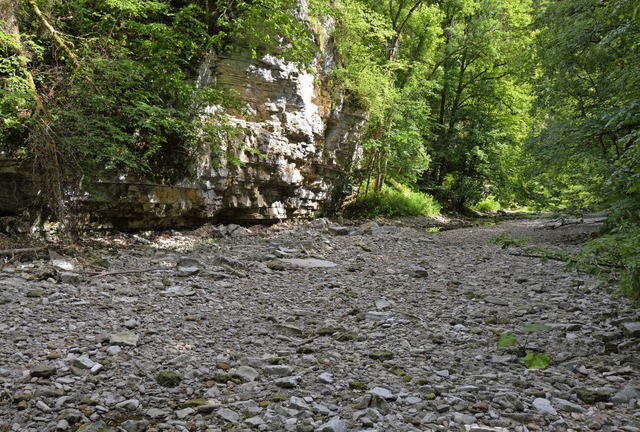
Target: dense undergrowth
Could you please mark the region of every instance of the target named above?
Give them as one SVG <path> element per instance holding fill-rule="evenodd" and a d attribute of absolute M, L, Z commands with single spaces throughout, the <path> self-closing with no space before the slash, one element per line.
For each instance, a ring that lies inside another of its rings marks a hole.
<path fill-rule="evenodd" d="M 393 217 L 401 217 L 422 216 L 427 217 L 439 215 L 442 206 L 430 195 L 420 192 L 416 192 L 400 184 L 396 183 L 393 185 L 387 185 L 380 191 L 370 191 L 359 196 L 347 205 L 344 210 L 345 216 L 355 216 L 374 217 L 378 216 Z"/>

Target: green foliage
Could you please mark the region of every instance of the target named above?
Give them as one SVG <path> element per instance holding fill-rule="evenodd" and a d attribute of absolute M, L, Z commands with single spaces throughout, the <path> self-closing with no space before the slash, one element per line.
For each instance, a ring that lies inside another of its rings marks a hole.
<path fill-rule="evenodd" d="M 640 297 L 640 185 L 640 149 L 637 144 L 640 133 L 640 13 L 636 2 L 587 0 L 579 2 L 563 0 L 556 2 L 540 2 L 536 14 L 537 41 L 539 70 L 537 84 L 538 98 L 537 113 L 539 124 L 537 132 L 529 142 L 528 151 L 538 161 L 530 175 L 535 179 L 537 191 L 555 205 L 609 208 L 609 219 L 605 235 L 589 243 L 573 260 L 573 266 L 598 274 L 607 274 L 619 279 L 624 292 L 636 300 Z"/>
<path fill-rule="evenodd" d="M 521 146 L 529 128 L 527 113 L 532 101 L 530 87 L 525 78 L 529 61 L 525 58 L 532 37 L 528 31 L 530 2 L 524 1 L 506 3 L 491 0 L 443 2 L 442 21 L 443 36 L 437 54 L 431 61 L 433 65 L 428 77 L 435 81 L 434 91 L 429 99 L 435 119 L 433 127 L 434 135 L 426 147 L 433 161 L 427 174 L 422 180 L 422 187 L 435 192 L 436 196 L 451 206 L 461 209 L 469 204 L 481 200 L 487 190 L 501 201 L 512 202 L 516 197 L 516 191 L 523 176 L 520 164 L 516 163 L 521 152 Z"/>
<path fill-rule="evenodd" d="M 479 212 L 493 212 L 497 211 L 501 209 L 500 203 L 495 200 L 495 197 L 490 195 L 490 196 L 486 197 L 470 207 L 473 210 Z"/>
<path fill-rule="evenodd" d="M 547 354 L 543 352 L 539 353 L 528 352 L 524 359 L 525 366 L 529 369 L 546 369 L 551 362 L 551 358 Z"/>
<path fill-rule="evenodd" d="M 396 183 L 395 187 L 385 187 L 382 191 L 378 192 L 373 191 L 365 195 L 360 196 L 345 208 L 345 215 L 372 217 L 378 216 L 397 217 L 422 216 L 433 216 L 438 214 L 440 210 L 439 204 L 430 196 L 426 194 L 413 191 Z"/>
<path fill-rule="evenodd" d="M 239 48 L 251 50 L 255 55 L 276 52 L 288 59 L 308 64 L 314 54 L 312 39 L 305 25 L 293 15 L 298 4 L 293 0 L 270 0 L 262 2 L 188 2 L 112 0 L 95 4 L 86 0 L 74 0 L 67 2 L 49 1 L 45 15 L 58 34 L 80 60 L 72 65 L 68 64 L 59 42 L 43 31 L 29 6 L 23 1 L 15 14 L 21 34 L 0 33 L 0 73 L 3 85 L 0 95 L 0 149 L 10 154 L 41 160 L 47 159 L 50 165 L 69 168 L 63 176 L 82 178 L 82 171 L 96 174 L 111 170 L 120 174 L 134 173 L 159 182 L 173 183 L 184 178 L 195 158 L 195 153 L 205 146 L 219 147 L 233 132 L 225 124 L 224 108 L 239 108 L 233 96 L 197 78 L 199 67 L 214 47 L 218 52 Z M 39 113 L 35 113 L 36 101 L 43 105 Z M 29 85 L 29 76 L 34 76 L 35 87 Z"/>
<path fill-rule="evenodd" d="M 624 294 L 636 302 L 640 302 L 640 228 L 637 223 L 624 222 L 614 227 L 610 232 L 590 242 L 573 257 L 570 263 L 570 267 L 586 271 L 592 274 L 620 281 L 620 285 Z"/>
<path fill-rule="evenodd" d="M 518 351 L 521 352 L 524 357 L 524 364 L 529 369 L 544 369 L 551 363 L 551 359 L 549 355 L 544 352 L 535 353 L 531 352 L 527 352 L 527 344 L 532 333 L 537 332 L 547 331 L 551 329 L 549 326 L 541 324 L 528 324 L 521 329 L 521 332 L 527 335 L 523 343 L 518 340 L 517 336 L 510 332 L 501 334 L 496 344 L 498 349 L 513 347 L 517 347 Z"/>
<path fill-rule="evenodd" d="M 346 90 L 351 102 L 365 110 L 369 117 L 370 121 L 374 123 L 382 121 L 387 108 L 391 105 L 396 97 L 391 74 L 392 65 L 386 61 L 385 52 L 385 44 L 387 39 L 392 36 L 393 32 L 385 18 L 358 0 L 339 0 L 330 13 L 336 17 L 336 26 L 333 36 L 339 62 L 333 71 L 332 78 L 340 89 Z"/>
<path fill-rule="evenodd" d="M 497 343 L 497 348 L 505 348 L 513 346 L 515 346 L 517 342 L 517 337 L 511 333 L 506 333 L 501 335 Z"/>

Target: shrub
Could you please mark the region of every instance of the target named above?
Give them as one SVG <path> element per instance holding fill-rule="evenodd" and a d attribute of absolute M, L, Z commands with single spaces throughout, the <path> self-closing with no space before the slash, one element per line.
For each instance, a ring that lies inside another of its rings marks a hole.
<path fill-rule="evenodd" d="M 415 192 L 404 186 L 397 184 L 392 187 L 387 186 L 379 192 L 371 192 L 365 195 L 360 196 L 345 208 L 345 215 L 350 216 L 361 216 L 366 217 L 385 216 L 389 217 L 432 216 L 439 214 L 441 207 L 439 203 L 430 195 L 418 192 Z"/>
<path fill-rule="evenodd" d="M 618 279 L 623 293 L 633 301 L 640 302 L 640 227 L 632 223 L 624 223 L 598 238 L 589 242 L 574 258 L 571 264 L 575 268 L 585 270 L 592 274 Z"/>
<path fill-rule="evenodd" d="M 501 206 L 499 202 L 495 201 L 495 197 L 489 196 L 481 200 L 473 205 L 469 207 L 476 212 L 492 212 L 500 210 Z"/>

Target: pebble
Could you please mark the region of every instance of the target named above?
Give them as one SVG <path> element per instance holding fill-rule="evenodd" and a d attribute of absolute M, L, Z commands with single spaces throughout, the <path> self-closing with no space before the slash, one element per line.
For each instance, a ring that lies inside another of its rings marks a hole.
<path fill-rule="evenodd" d="M 588 238 L 596 225 L 574 224 L 555 230 L 544 229 L 546 220 L 513 220 L 495 226 L 426 233 L 420 219 L 348 227 L 349 235 L 331 235 L 326 227 L 345 225 L 313 222 L 277 225 L 248 231 L 239 227 L 218 227 L 215 241 L 197 232 L 159 234 L 141 243 L 126 235 L 87 246 L 113 269 L 168 267 L 162 272 L 133 273 L 97 278 L 80 278 L 78 285 L 22 277 L 31 271 L 8 262 L 0 273 L 1 299 L 0 333 L 7 336 L 0 345 L 0 383 L 12 399 L 0 406 L 0 427 L 25 432 L 78 430 L 140 432 L 245 430 L 298 432 L 337 431 L 399 432 L 465 430 L 480 432 L 611 430 L 634 432 L 640 428 L 637 356 L 639 339 L 632 324 L 640 321 L 638 312 L 621 298 L 611 298 L 604 283 L 588 275 L 565 272 L 564 264 L 515 255 L 490 241 L 502 233 L 528 239 L 539 248 L 572 249 L 575 239 Z M 545 370 L 527 370 L 515 349 L 497 349 L 495 333 L 512 332 L 530 348 L 547 352 L 553 361 Z M 522 328 L 529 324 L 548 324 L 552 329 L 523 336 Z M 44 293 L 39 299 L 24 296 L 37 288 Z M 181 272 L 180 266 L 198 268 L 198 272 Z"/>

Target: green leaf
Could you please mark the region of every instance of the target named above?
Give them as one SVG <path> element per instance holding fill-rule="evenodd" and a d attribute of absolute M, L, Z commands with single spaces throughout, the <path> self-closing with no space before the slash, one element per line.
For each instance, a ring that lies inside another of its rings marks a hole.
<path fill-rule="evenodd" d="M 551 329 L 551 327 L 547 325 L 539 324 L 529 324 L 522 329 L 522 331 L 526 333 L 530 333 L 540 331 L 546 331 Z"/>
<path fill-rule="evenodd" d="M 517 340 L 516 336 L 511 333 L 507 333 L 502 335 L 501 336 L 497 343 L 497 348 L 504 348 L 512 346 L 516 344 Z"/>
<path fill-rule="evenodd" d="M 529 352 L 524 359 L 525 366 L 529 369 L 545 369 L 551 363 L 551 358 L 547 354 L 543 352 L 536 354 Z"/>

